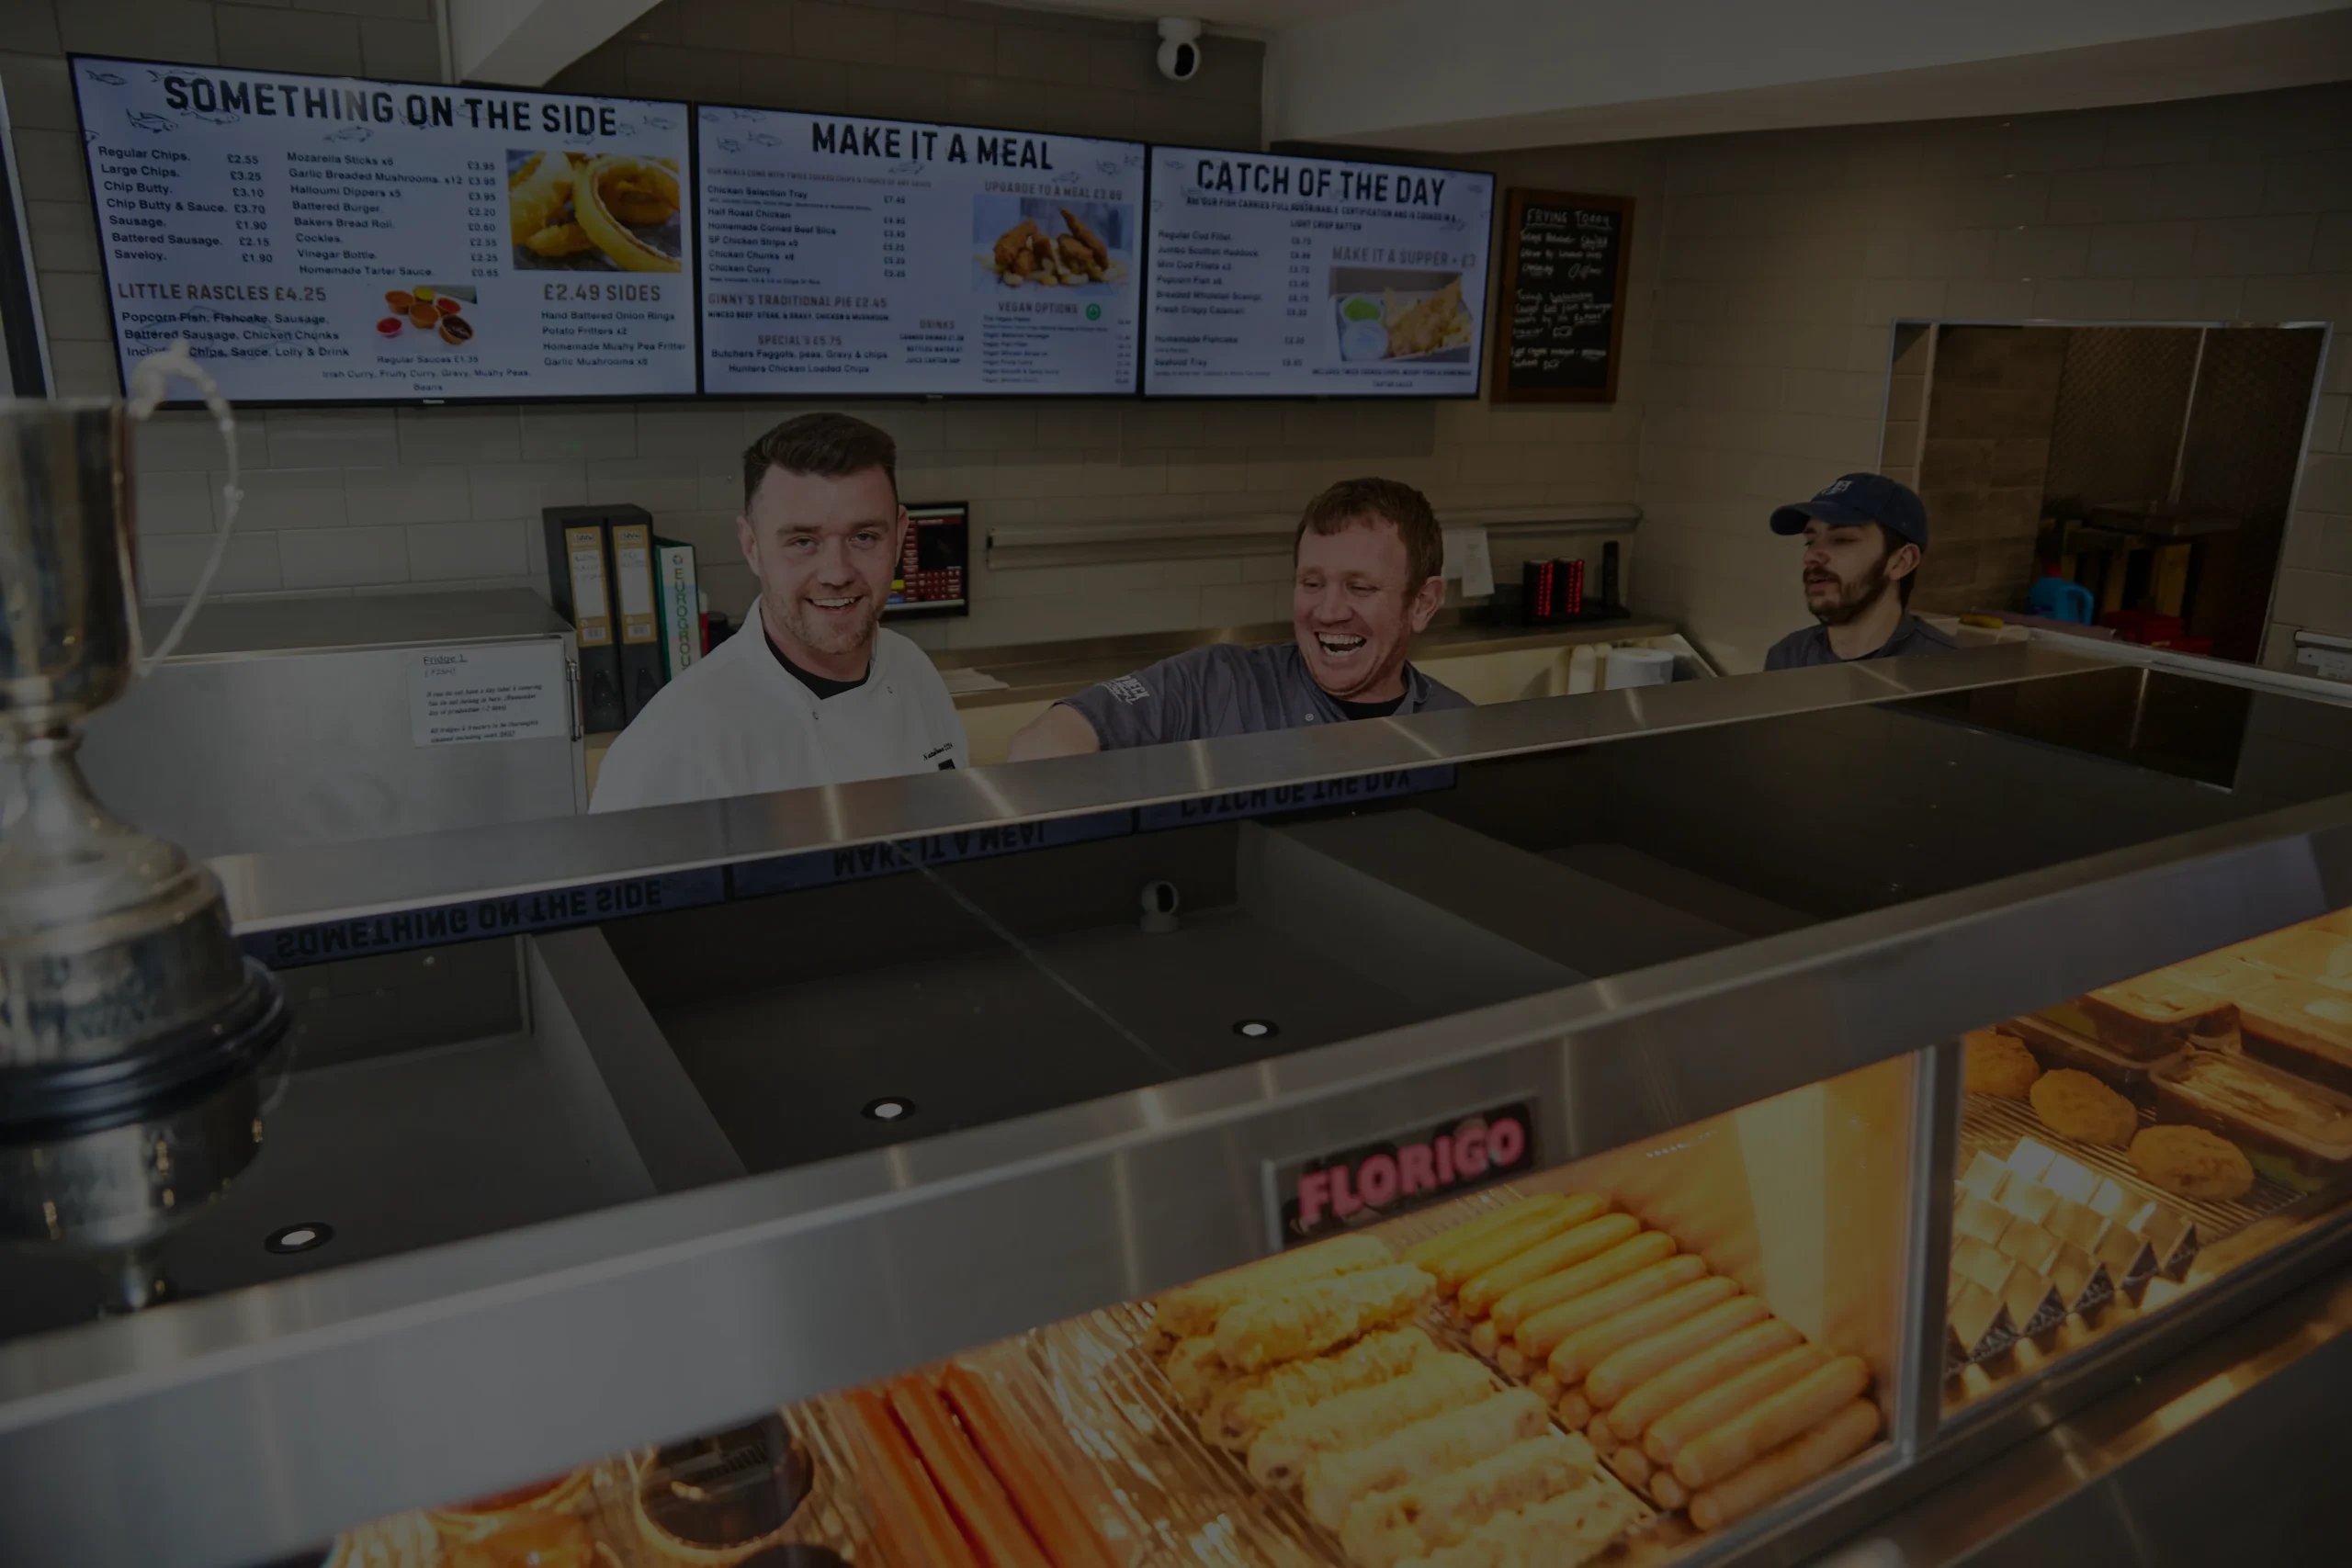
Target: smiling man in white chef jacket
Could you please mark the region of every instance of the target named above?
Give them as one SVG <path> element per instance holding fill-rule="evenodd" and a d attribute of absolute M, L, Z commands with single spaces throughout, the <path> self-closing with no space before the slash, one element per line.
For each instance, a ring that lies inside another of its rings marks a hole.
<path fill-rule="evenodd" d="M 745 509 L 738 522 L 739 545 L 761 588 L 755 610 L 738 632 L 662 690 L 615 741 L 601 766 L 591 810 L 602 812 L 967 766 L 966 733 L 942 680 L 919 647 L 879 625 L 909 525 L 895 483 L 895 444 L 888 433 L 845 414 L 825 412 L 797 416 L 768 432 L 744 453 Z"/>

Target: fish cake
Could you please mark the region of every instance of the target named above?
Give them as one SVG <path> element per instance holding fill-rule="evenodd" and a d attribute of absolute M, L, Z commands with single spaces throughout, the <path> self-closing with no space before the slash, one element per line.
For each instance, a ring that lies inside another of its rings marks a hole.
<path fill-rule="evenodd" d="M 2139 1132 L 2130 1144 L 2129 1156 L 2135 1168 L 2154 1184 L 2179 1196 L 2195 1200 L 2232 1201 L 2244 1197 L 2253 1187 L 2254 1172 L 2247 1156 L 2231 1142 L 2199 1127 L 2169 1124 L 2150 1127 Z"/>
<path fill-rule="evenodd" d="M 2012 1035 L 1991 1030 L 1970 1031 L 1964 1038 L 1964 1089 L 2012 1100 L 2026 1100 L 2032 1087 L 2041 1075 L 2041 1066 L 2024 1042 Z"/>
<path fill-rule="evenodd" d="M 2075 1069 L 2060 1069 L 2042 1075 L 2031 1087 L 2028 1096 L 2038 1117 L 2054 1133 L 2086 1143 L 2121 1148 L 2130 1145 L 2138 1128 L 2138 1114 L 2129 1100 L 2091 1075 Z"/>

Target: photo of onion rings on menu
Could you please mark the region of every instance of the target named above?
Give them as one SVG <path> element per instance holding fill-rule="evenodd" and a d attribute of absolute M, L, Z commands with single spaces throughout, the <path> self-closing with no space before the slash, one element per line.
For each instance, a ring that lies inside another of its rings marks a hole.
<path fill-rule="evenodd" d="M 660 272 L 683 271 L 682 190 L 675 159 L 511 148 L 507 152 L 507 211 L 514 265 L 519 269 Z"/>

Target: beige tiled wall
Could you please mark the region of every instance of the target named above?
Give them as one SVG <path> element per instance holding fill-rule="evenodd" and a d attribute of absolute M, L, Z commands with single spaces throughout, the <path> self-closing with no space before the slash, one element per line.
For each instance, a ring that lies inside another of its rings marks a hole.
<path fill-rule="evenodd" d="M 1755 668 L 1770 641 L 1804 620 L 1794 552 L 1765 528 L 1768 508 L 1876 458 L 1894 320 L 2352 321 L 2352 85 L 2311 89 L 2058 115 L 1691 139 L 1665 148 L 1662 278 L 1641 443 L 1642 564 L 1646 603 L 1684 619 L 1729 669 Z M 2339 348 L 2326 366 L 2266 657 L 2288 658 L 2294 626 L 2352 633 L 2352 452 L 2345 434 L 2352 361 Z"/>
<path fill-rule="evenodd" d="M 267 593 L 516 584 L 545 590 L 540 506 L 612 501 L 646 505 L 664 532 L 697 545 L 715 608 L 740 615 L 752 591 L 732 541 L 743 445 L 797 406 L 718 403 L 267 412 L 249 417 L 242 454 L 248 499 L 217 592 Z M 1376 470 L 1423 485 L 1442 505 L 1625 502 L 1634 491 L 1637 400 L 1610 410 L 1489 409 L 1482 404 L 1137 403 L 1131 400 L 854 404 L 900 439 L 902 491 L 910 499 L 971 501 L 977 523 L 1127 523 L 1288 512 L 1330 479 Z M 559 77 L 556 86 L 1252 147 L 1259 143 L 1260 44 L 1212 36 L 1199 81 L 1177 86 L 1156 75 L 1150 24 L 1001 9 L 948 0 L 668 0 Z M 61 47 L 321 70 L 433 75 L 429 0 L 312 0 L 273 39 L 199 0 L 110 0 L 84 16 L 64 0 L 0 0 L 25 19 L 0 56 L 17 126 L 54 353 L 68 390 L 111 390 L 111 349 Z M 923 641 L 967 646 L 1286 618 L 1288 567 L 1280 556 L 1238 556 L 976 572 L 972 616 L 913 628 Z M 154 599 L 185 596 L 205 557 L 221 475 L 218 440 L 202 419 L 169 417 L 140 437 L 142 591 Z M 369 26 L 409 18 L 409 57 L 379 60 Z"/>
<path fill-rule="evenodd" d="M 1415 481 L 1446 506 L 1641 502 L 1634 599 L 1685 621 L 1728 669 L 1746 669 L 1804 615 L 1794 552 L 1763 526 L 1770 507 L 1878 458 L 1894 319 L 2350 320 L 2352 304 L 2352 85 L 2070 115 L 1752 135 L 1512 153 L 1493 161 L 1501 183 L 1636 197 L 1626 357 L 1615 406 L 890 402 L 864 408 L 900 435 L 910 498 L 972 500 L 978 522 L 1123 522 L 1289 511 L 1328 479 L 1374 469 Z M 253 507 L 221 582 L 235 592 L 543 582 L 536 509 L 560 500 L 634 500 L 703 548 L 718 606 L 738 611 L 750 592 L 727 536 L 740 488 L 734 455 L 781 407 L 708 404 L 262 413 L 249 421 L 243 451 Z M 934 0 L 668 0 L 560 78 L 580 90 L 681 96 L 1244 146 L 1258 142 L 1259 46 L 1214 37 L 1200 82 L 1174 87 L 1150 71 L 1150 26 Z M 236 63 L 429 78 L 437 62 L 429 0 L 305 0 L 263 7 L 195 0 L 0 0 L 0 76 L 7 85 L 54 355 L 65 390 L 113 389 L 105 304 L 62 49 Z M 974 644 L 1283 617 L 1282 558 L 1243 557 L 978 572 L 974 617 L 922 628 L 925 638 Z M 2274 614 L 2278 623 L 2352 633 L 2352 369 L 2341 353 L 2329 363 Z M 141 438 L 142 570 L 151 596 L 183 594 L 204 551 L 219 458 L 201 423 L 174 419 Z"/>

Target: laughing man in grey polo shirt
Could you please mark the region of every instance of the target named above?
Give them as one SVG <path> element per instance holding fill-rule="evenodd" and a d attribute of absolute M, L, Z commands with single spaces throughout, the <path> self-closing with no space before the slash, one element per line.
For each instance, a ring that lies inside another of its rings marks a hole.
<path fill-rule="evenodd" d="M 1443 598 L 1442 533 L 1430 504 L 1416 489 L 1396 481 L 1367 477 L 1336 483 L 1310 502 L 1295 537 L 1294 640 L 1249 648 L 1219 644 L 1187 650 L 1136 672 L 1098 684 L 1056 705 L 1012 737 L 1008 757 L 1015 761 L 1466 706 L 1469 700 L 1413 669 L 1407 660 L 1410 637 L 1426 626 Z"/>

